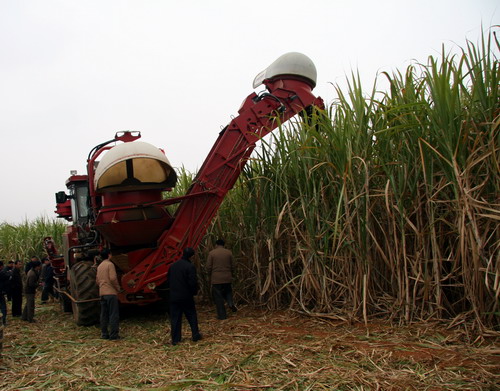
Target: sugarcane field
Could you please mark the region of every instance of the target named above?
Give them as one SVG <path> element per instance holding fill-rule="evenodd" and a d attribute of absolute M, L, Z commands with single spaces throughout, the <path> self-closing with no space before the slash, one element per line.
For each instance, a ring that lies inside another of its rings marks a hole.
<path fill-rule="evenodd" d="M 500 390 L 500 24 L 482 27 L 478 42 L 469 40 L 457 50 L 443 44 L 441 50 L 398 70 L 378 72 L 373 85 L 366 85 L 354 70 L 344 84 L 330 83 L 336 98 L 329 101 L 319 95 L 319 75 L 329 71 L 303 52 L 282 51 L 253 79 L 253 89 L 226 125 L 213 131 L 213 146 L 195 172 L 166 156 L 181 149 L 171 131 L 168 148 L 150 143 L 147 131 L 107 129 L 104 121 L 97 140 L 71 139 L 75 152 L 84 143 L 86 152 L 79 157 L 86 170 L 78 173 L 62 156 L 53 167 L 64 166 L 65 174 L 51 196 L 54 215 L 9 222 L 0 214 L 0 391 L 56 390 L 199 391 L 207 390 L 338 391 L 397 390 Z M 199 101 L 172 88 L 188 121 Z M 238 68 L 239 55 L 234 57 L 220 67 Z M 148 62 L 141 74 L 147 79 L 152 66 Z M 176 54 L 177 67 L 188 66 Z M 196 154 L 194 145 L 182 153 Z M 17 186 L 5 184 L 5 194 Z M 36 189 L 35 198 L 47 197 Z M 94 91 L 88 101 L 100 98 Z M 132 87 L 136 79 L 126 77 Z"/>

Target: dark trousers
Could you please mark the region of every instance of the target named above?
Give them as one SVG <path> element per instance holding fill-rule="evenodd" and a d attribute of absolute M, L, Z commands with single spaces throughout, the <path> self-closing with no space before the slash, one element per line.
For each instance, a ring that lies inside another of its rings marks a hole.
<path fill-rule="evenodd" d="M 218 319 L 226 319 L 227 317 L 225 306 L 225 302 L 227 302 L 228 306 L 232 308 L 234 307 L 233 299 L 232 294 L 232 288 L 231 283 L 226 283 L 224 284 L 212 284 L 212 291 L 213 297 L 216 307 L 217 315 Z"/>
<path fill-rule="evenodd" d="M 25 293 L 25 298 L 26 300 L 22 315 L 22 320 L 28 321 L 29 322 L 33 322 L 34 320 L 35 304 L 35 293 L 31 294 Z"/>
<path fill-rule="evenodd" d="M 192 339 L 196 340 L 200 339 L 200 334 L 198 326 L 197 314 L 195 304 L 193 299 L 188 300 L 176 301 L 170 301 L 170 310 L 171 332 L 172 343 L 175 344 L 179 343 L 181 341 L 182 329 L 182 315 L 184 314 L 190 326 L 192 334 Z"/>
<path fill-rule="evenodd" d="M 0 310 L 2 314 L 2 320 L 4 325 L 6 324 L 7 316 L 7 309 L 6 300 L 3 292 L 0 292 Z"/>
<path fill-rule="evenodd" d="M 17 316 L 22 316 L 22 290 L 20 289 L 16 291 L 15 288 L 12 292 L 12 316 L 18 317 Z"/>
<path fill-rule="evenodd" d="M 100 315 L 101 337 L 106 338 L 115 339 L 119 337 L 119 303 L 117 295 L 102 295 L 101 298 L 101 311 Z"/>
<path fill-rule="evenodd" d="M 44 302 L 48 301 L 49 297 L 49 295 L 53 297 L 54 299 L 55 295 L 54 292 L 53 285 L 49 285 L 45 284 L 42 291 L 41 297 L 41 301 Z"/>

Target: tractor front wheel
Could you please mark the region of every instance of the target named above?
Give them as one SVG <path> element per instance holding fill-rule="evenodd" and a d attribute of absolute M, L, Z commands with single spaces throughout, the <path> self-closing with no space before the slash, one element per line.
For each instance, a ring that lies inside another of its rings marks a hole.
<path fill-rule="evenodd" d="M 74 265 L 69 271 L 70 277 L 70 289 L 72 297 L 77 301 L 72 301 L 73 317 L 77 325 L 84 326 L 89 326 L 98 323 L 100 311 L 98 288 L 96 282 L 96 269 L 92 262 L 87 262 L 81 261 Z"/>

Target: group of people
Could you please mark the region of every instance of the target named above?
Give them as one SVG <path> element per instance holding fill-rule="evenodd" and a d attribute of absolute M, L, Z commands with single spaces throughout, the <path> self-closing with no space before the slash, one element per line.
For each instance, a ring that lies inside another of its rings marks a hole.
<path fill-rule="evenodd" d="M 6 267 L 0 260 L 0 307 L 3 325 L 7 325 L 7 301 L 12 302 L 12 315 L 30 323 L 35 322 L 35 299 L 37 290 L 42 286 L 41 303 L 46 303 L 50 297 L 56 298 L 57 294 L 54 290 L 54 272 L 49 260 L 45 258 L 42 263 L 35 255 L 26 265 L 24 271 L 26 278 L 22 277 L 22 261 L 9 261 Z M 190 325 L 193 342 L 202 339 L 198 324 L 197 312 L 194 297 L 199 293 L 199 284 L 196 268 L 191 259 L 195 253 L 194 248 L 186 247 L 183 251 L 182 257 L 171 265 L 168 272 L 167 283 L 169 290 L 169 303 L 172 345 L 177 345 L 181 340 L 182 320 L 184 315 Z M 119 332 L 119 304 L 118 295 L 121 290 L 115 266 L 112 260 L 112 254 L 108 249 L 104 249 L 100 255 L 101 261 L 97 267 L 96 282 L 99 288 L 101 311 L 100 317 L 101 339 L 117 340 L 121 338 Z M 218 320 L 227 319 L 226 304 L 233 312 L 237 311 L 232 294 L 232 279 L 234 268 L 233 256 L 230 250 L 225 248 L 225 241 L 220 239 L 215 242 L 215 248 L 209 252 L 206 264 L 206 269 L 210 282 Z M 22 310 L 23 295 L 26 302 Z"/>
<path fill-rule="evenodd" d="M 169 289 L 169 301 L 171 332 L 171 342 L 174 346 L 181 342 L 182 319 L 184 314 L 190 326 L 192 341 L 198 341 L 203 338 L 199 330 L 197 312 L 194 297 L 199 293 L 199 285 L 196 268 L 191 259 L 195 253 L 194 248 L 186 247 L 183 251 L 182 257 L 171 265 L 168 272 L 167 281 Z M 119 307 L 118 294 L 121 290 L 114 264 L 111 260 L 112 256 L 108 249 L 101 253 L 102 260 L 97 269 L 96 281 L 99 287 L 99 291 L 101 307 L 100 321 L 101 331 L 101 338 L 113 340 L 120 339 L 119 330 Z M 223 320 L 227 318 L 225 303 L 234 312 L 238 311 L 233 301 L 232 288 L 232 278 L 234 270 L 234 264 L 232 252 L 225 248 L 225 241 L 220 239 L 216 241 L 215 248 L 209 252 L 206 265 L 208 275 L 212 289 L 213 298 L 216 306 L 217 318 Z"/>
<path fill-rule="evenodd" d="M 31 323 L 35 322 L 34 316 L 35 312 L 35 295 L 40 286 L 42 287 L 42 303 L 46 303 L 50 296 L 54 297 L 55 293 L 53 289 L 54 279 L 53 269 L 48 259 L 44 259 L 44 265 L 37 256 L 33 256 L 26 265 L 24 272 L 27 278 L 23 279 L 22 272 L 23 262 L 19 260 L 13 261 L 9 261 L 6 266 L 3 261 L 0 261 L 0 309 L 2 316 L 2 324 L 7 326 L 7 315 L 8 313 L 7 302 L 11 302 L 11 315 L 14 317 L 19 317 L 23 320 Z M 23 296 L 25 300 L 25 304 L 22 308 Z"/>

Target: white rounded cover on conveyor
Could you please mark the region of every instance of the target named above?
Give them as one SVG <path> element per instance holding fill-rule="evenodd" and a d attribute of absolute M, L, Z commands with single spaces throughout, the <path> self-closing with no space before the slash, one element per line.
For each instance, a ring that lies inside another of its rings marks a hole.
<path fill-rule="evenodd" d="M 96 169 L 94 179 L 95 189 L 100 192 L 111 191 L 128 191 L 150 189 L 170 188 L 175 186 L 177 180 L 177 176 L 169 161 L 163 152 L 156 147 L 148 143 L 142 142 L 128 142 L 116 146 L 110 149 L 102 158 L 99 162 Z"/>
<path fill-rule="evenodd" d="M 281 75 L 292 75 L 304 77 L 312 82 L 312 87 L 316 87 L 317 75 L 316 68 L 312 60 L 304 54 L 297 52 L 289 52 L 281 56 L 265 69 L 256 76 L 253 83 L 253 88 L 255 88 L 262 84 L 264 80 L 272 78 Z"/>

